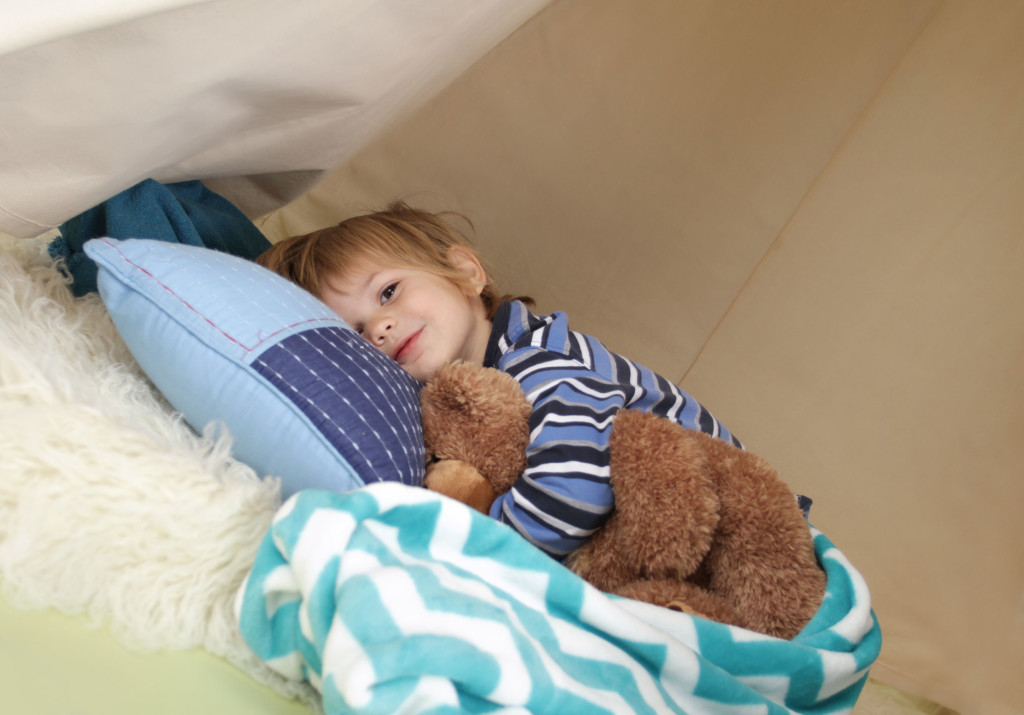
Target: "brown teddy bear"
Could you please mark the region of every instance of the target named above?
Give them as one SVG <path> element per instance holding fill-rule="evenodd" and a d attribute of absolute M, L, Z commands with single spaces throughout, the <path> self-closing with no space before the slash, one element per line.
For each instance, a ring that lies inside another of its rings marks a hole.
<path fill-rule="evenodd" d="M 610 444 L 611 482 L 616 501 L 614 512 L 601 529 L 565 561 L 566 566 L 599 589 L 787 639 L 794 637 L 816 612 L 825 592 L 826 578 L 815 557 L 810 530 L 793 494 L 765 460 L 722 441 L 638 410 L 623 410 L 615 417 Z M 429 466 L 424 485 L 486 513 L 496 496 L 508 490 L 525 468 L 531 409 L 517 381 L 502 372 L 457 362 L 442 369 L 420 394 L 427 452 L 436 460 Z"/>

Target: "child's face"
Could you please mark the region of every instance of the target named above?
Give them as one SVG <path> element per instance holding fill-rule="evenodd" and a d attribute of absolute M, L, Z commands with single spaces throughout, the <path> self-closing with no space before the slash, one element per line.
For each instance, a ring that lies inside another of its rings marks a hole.
<path fill-rule="evenodd" d="M 475 284 L 463 287 L 449 279 L 421 269 L 388 267 L 371 258 L 362 258 L 352 263 L 343 274 L 329 276 L 321 290 L 323 301 L 376 348 L 395 361 L 421 383 L 425 383 L 444 365 L 457 359 L 482 364 L 491 327 Z"/>

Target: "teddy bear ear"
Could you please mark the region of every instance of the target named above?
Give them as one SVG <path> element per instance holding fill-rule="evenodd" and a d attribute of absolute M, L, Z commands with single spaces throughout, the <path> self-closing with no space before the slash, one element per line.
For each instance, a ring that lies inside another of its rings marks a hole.
<path fill-rule="evenodd" d="M 487 478 L 497 493 L 506 492 L 525 467 L 525 452 L 529 439 L 529 418 L 531 410 L 519 385 L 513 378 L 497 370 L 464 363 L 453 363 L 442 368 L 421 392 L 421 407 L 424 437 L 428 452 L 440 458 L 461 460 L 471 465 Z"/>
<path fill-rule="evenodd" d="M 496 369 L 483 367 L 463 362 L 453 362 L 443 367 L 421 390 L 421 407 L 426 410 L 437 410 L 459 414 L 464 418 L 497 422 L 512 419 L 529 419 L 531 409 L 519 384 L 514 378 Z M 477 426 L 487 427 L 486 422 Z"/>

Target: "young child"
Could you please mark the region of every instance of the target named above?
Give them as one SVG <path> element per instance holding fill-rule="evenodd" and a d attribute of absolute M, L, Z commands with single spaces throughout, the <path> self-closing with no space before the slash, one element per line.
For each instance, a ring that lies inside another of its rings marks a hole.
<path fill-rule="evenodd" d="M 314 293 L 366 339 L 424 384 L 447 362 L 461 360 L 507 372 L 520 383 L 533 409 L 526 472 L 491 507 L 490 516 L 508 524 L 555 559 L 563 560 L 605 522 L 615 502 L 609 482 L 609 439 L 614 416 L 622 408 L 643 409 L 743 447 L 735 437 L 692 397 L 656 373 L 608 350 L 595 338 L 571 331 L 565 314 L 534 315 L 523 300 L 499 295 L 479 255 L 443 214 L 432 214 L 395 202 L 384 211 L 348 219 L 338 225 L 281 241 L 259 257 L 258 262 Z"/>

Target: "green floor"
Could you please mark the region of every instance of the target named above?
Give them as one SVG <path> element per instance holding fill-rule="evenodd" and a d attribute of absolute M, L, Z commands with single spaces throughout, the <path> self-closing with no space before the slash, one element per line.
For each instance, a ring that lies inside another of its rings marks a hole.
<path fill-rule="evenodd" d="M 51 611 L 22 611 L 0 599 L 0 671 L 3 675 L 3 701 L 0 711 L 8 715 L 211 715 L 309 715 L 309 709 L 295 701 L 289 701 L 226 662 L 201 650 L 136 653 L 123 647 L 106 628 L 89 628 L 82 620 Z"/>
<path fill-rule="evenodd" d="M 913 696 L 887 685 L 869 679 L 867 684 L 854 710 L 854 715 L 957 715 L 956 711 L 923 698 Z"/>

